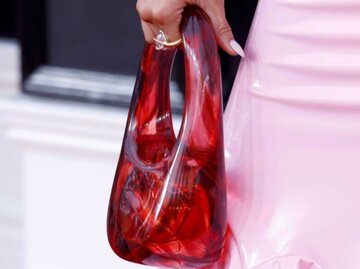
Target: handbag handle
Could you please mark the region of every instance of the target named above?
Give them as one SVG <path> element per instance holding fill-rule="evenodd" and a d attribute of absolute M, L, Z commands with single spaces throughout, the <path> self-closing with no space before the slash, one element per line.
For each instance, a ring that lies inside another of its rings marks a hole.
<path fill-rule="evenodd" d="M 173 130 L 170 106 L 169 86 L 172 64 L 177 49 L 158 51 L 151 45 L 145 46 L 130 107 L 127 125 L 109 204 L 107 229 L 110 245 L 117 255 L 129 261 L 150 265 L 180 267 L 188 266 L 195 267 L 205 266 L 218 260 L 223 249 L 227 218 L 222 119 L 222 94 L 220 68 L 217 44 L 207 16 L 198 7 L 190 6 L 185 9 L 181 26 L 185 64 L 186 82 L 185 100 L 182 124 L 177 139 Z"/>

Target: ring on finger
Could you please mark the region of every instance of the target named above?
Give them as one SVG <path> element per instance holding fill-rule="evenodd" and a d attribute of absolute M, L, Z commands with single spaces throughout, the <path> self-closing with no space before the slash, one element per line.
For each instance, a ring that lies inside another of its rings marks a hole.
<path fill-rule="evenodd" d="M 166 49 L 167 47 L 171 47 L 178 46 L 182 41 L 182 39 L 181 38 L 177 40 L 172 42 L 168 41 L 168 40 L 165 34 L 162 30 L 160 30 L 158 35 L 153 39 L 155 42 L 155 48 L 158 50 Z"/>

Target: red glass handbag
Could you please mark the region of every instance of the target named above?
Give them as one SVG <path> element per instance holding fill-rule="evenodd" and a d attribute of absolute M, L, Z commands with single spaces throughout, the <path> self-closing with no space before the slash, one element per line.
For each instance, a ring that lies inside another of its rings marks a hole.
<path fill-rule="evenodd" d="M 193 267 L 205 266 L 218 260 L 223 249 L 227 222 L 227 214 L 223 143 L 222 110 L 222 91 L 219 58 L 217 44 L 208 18 L 198 7 L 186 7 L 181 28 L 183 39 L 182 47 L 184 51 L 186 78 L 185 104 L 181 128 L 177 138 L 174 134 L 170 107 L 169 86 L 171 69 L 176 49 L 158 51 L 151 45 L 146 45 L 142 58 L 132 99 L 121 153 L 110 198 L 107 227 L 110 245 L 116 254 L 122 258 L 133 262 L 156 266 L 165 266 L 182 268 L 186 266 Z"/>

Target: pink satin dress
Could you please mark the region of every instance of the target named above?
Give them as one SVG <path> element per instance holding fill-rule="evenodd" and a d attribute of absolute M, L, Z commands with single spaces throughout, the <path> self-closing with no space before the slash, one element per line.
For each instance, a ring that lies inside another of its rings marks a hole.
<path fill-rule="evenodd" d="M 228 187 L 228 209 L 229 221 L 235 240 L 232 245 L 227 267 L 231 269 L 360 269 L 360 0 L 260 0 L 245 50 L 246 57 L 242 61 L 225 114 L 225 152 Z"/>

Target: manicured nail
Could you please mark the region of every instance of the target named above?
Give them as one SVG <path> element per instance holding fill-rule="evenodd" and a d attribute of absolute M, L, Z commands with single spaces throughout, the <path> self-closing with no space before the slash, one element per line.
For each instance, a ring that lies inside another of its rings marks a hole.
<path fill-rule="evenodd" d="M 239 43 L 234 40 L 231 40 L 230 43 L 231 48 L 239 55 L 244 58 L 245 56 L 245 54 L 243 50 L 239 44 Z"/>

